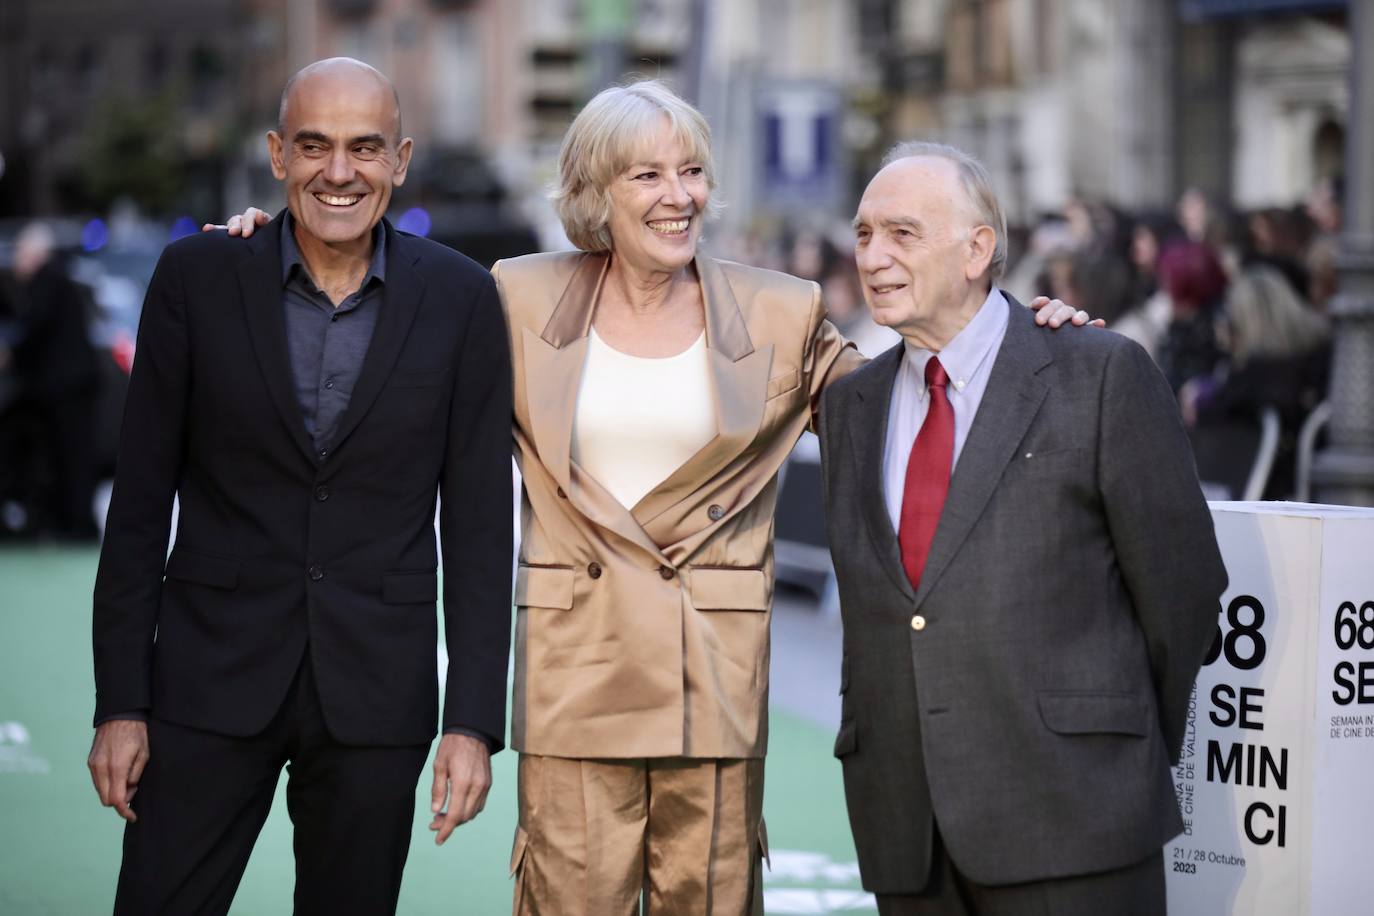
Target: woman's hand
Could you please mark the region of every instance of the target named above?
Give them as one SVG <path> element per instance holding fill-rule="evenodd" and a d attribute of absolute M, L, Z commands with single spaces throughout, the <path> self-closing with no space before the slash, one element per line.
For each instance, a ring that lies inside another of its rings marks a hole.
<path fill-rule="evenodd" d="M 226 229 L 229 236 L 241 236 L 245 239 L 251 237 L 257 227 L 268 224 L 272 218 L 271 214 L 258 208 L 250 206 L 242 214 L 231 216 L 226 223 L 222 225 L 206 223 L 202 227 L 202 232 L 220 229 Z"/>
<path fill-rule="evenodd" d="M 1076 326 L 1089 324 L 1095 327 L 1105 327 L 1105 321 L 1101 319 L 1090 320 L 1089 314 L 1082 310 L 1075 310 L 1060 300 L 1042 296 L 1038 296 L 1030 302 L 1029 307 L 1036 312 L 1035 320 L 1038 325 L 1046 325 L 1057 330 L 1066 320 Z M 251 207 L 249 213 L 253 212 Z"/>

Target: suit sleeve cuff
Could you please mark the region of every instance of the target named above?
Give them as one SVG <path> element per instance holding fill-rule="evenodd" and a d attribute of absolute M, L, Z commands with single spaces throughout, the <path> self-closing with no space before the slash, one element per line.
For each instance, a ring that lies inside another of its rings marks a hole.
<path fill-rule="evenodd" d="M 495 753 L 498 748 L 498 742 L 489 735 L 482 731 L 461 726 L 451 726 L 444 729 L 443 734 L 448 735 L 463 735 L 474 738 L 483 742 L 486 746 L 489 753 Z"/>

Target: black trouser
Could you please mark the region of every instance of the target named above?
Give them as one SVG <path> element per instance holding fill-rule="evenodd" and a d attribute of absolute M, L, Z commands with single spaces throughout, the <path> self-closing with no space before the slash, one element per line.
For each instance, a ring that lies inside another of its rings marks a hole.
<path fill-rule="evenodd" d="M 149 724 L 150 757 L 132 806 L 139 819 L 126 827 L 115 914 L 226 914 L 273 800 L 282 765 L 288 769 L 287 802 L 293 826 L 296 867 L 295 914 L 394 914 L 417 808 L 415 788 L 430 745 L 398 747 L 352 747 L 339 744 L 327 733 L 308 656 L 279 713 L 261 734 L 247 738 L 225 737 L 153 719 Z"/>
<path fill-rule="evenodd" d="M 879 916 L 1104 916 L 1164 916 L 1166 909 L 1165 877 L 1162 850 L 1139 863 L 1105 872 L 1002 886 L 980 885 L 959 872 L 949 856 L 937 827 L 933 845 L 930 879 L 925 889 L 917 895 L 877 895 Z"/>

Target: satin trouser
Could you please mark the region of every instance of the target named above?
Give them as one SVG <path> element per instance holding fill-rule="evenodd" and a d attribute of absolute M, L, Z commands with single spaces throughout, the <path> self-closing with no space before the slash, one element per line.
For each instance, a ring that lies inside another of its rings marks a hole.
<path fill-rule="evenodd" d="M 632 760 L 593 760 L 521 755 L 519 763 L 519 822 L 510 866 L 515 879 L 514 916 L 630 916 L 642 912 L 649 916 L 763 916 L 761 862 L 767 851 L 762 816 L 764 760 L 663 758 Z"/>

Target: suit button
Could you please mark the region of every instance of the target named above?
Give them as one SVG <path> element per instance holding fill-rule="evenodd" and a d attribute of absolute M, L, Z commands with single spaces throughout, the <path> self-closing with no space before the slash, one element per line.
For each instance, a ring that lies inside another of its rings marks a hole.
<path fill-rule="evenodd" d="M 566 499 L 567 497 L 564 491 L 561 486 L 557 488 L 557 495 L 559 498 Z"/>
<path fill-rule="evenodd" d="M 309 578 L 313 581 L 317 582 L 323 579 L 325 575 L 323 569 L 319 566 L 311 566 L 308 571 Z"/>
<path fill-rule="evenodd" d="M 725 512 L 724 508 L 717 504 L 713 504 L 708 507 L 707 514 L 711 521 L 718 521 L 724 516 Z"/>
<path fill-rule="evenodd" d="M 662 579 L 666 580 L 670 580 L 675 576 L 675 571 L 670 567 L 662 564 L 659 568 L 659 573 Z"/>
<path fill-rule="evenodd" d="M 329 451 L 327 448 L 322 448 L 318 450 L 318 456 L 322 459 L 327 458 Z"/>
<path fill-rule="evenodd" d="M 321 502 L 325 501 L 330 497 L 331 492 L 327 485 L 321 485 L 315 488 L 314 495 L 316 500 Z"/>
<path fill-rule="evenodd" d="M 597 562 L 593 562 L 588 565 L 587 570 L 589 576 L 593 579 L 598 579 L 602 574 L 602 567 Z"/>
<path fill-rule="evenodd" d="M 911 626 L 914 631 L 922 631 L 926 626 L 927 621 L 923 616 L 918 614 L 913 616 L 911 620 Z"/>

